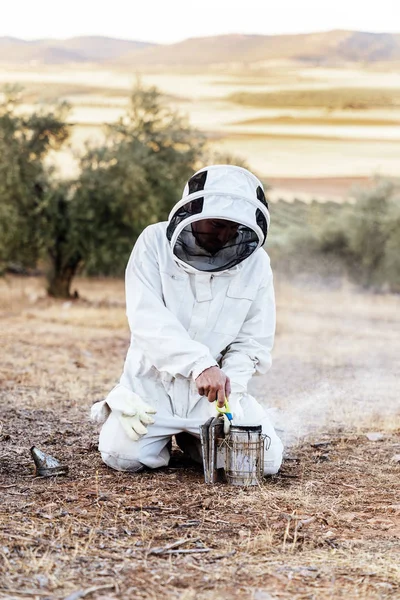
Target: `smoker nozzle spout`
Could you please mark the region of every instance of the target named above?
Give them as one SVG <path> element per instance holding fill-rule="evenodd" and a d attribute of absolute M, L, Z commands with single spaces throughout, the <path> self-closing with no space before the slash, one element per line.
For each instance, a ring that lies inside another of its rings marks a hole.
<path fill-rule="evenodd" d="M 39 449 L 34 446 L 32 446 L 30 450 L 33 460 L 35 464 L 36 470 L 35 474 L 38 476 L 47 477 L 58 475 L 64 475 L 68 473 L 68 466 L 61 463 L 54 457 L 45 453 Z"/>

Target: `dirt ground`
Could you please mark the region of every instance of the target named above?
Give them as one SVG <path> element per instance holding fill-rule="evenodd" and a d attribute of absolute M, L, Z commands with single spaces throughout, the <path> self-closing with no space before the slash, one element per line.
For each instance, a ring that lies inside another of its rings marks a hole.
<path fill-rule="evenodd" d="M 369 599 L 400 598 L 400 441 L 399 384 L 400 326 L 399 297 L 367 295 L 342 282 L 332 287 L 305 278 L 289 283 L 277 274 L 278 329 L 271 373 L 254 381 L 253 392 L 272 409 L 270 413 L 287 446 L 282 471 L 254 489 L 241 489 L 225 485 L 205 486 L 201 468 L 187 460 L 176 447 L 169 467 L 136 475 L 113 472 L 103 464 L 97 451 L 97 431 L 87 418 L 92 401 L 103 397 L 119 376 L 129 340 L 124 311 L 123 282 L 77 280 L 80 299 L 72 302 L 46 300 L 40 278 L 8 278 L 0 281 L 0 324 L 2 355 L 0 370 L 0 487 L 2 499 L 0 510 L 0 598 L 59 599 L 140 599 L 219 600 L 231 598 L 254 600 Z M 50 479 L 35 477 L 29 450 L 33 444 L 69 465 L 69 475 Z"/>

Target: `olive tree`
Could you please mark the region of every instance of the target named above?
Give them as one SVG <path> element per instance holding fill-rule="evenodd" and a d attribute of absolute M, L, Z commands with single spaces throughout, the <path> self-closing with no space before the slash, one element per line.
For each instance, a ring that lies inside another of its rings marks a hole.
<path fill-rule="evenodd" d="M 118 122 L 107 128 L 104 142 L 96 146 L 87 146 L 80 159 L 80 175 L 73 180 L 62 179 L 47 164 L 46 159 L 51 151 L 59 149 L 68 138 L 69 130 L 66 120 L 67 107 L 63 105 L 47 112 L 37 111 L 28 116 L 19 116 L 16 99 L 9 96 L 0 108 L 0 252 L 0 260 L 4 263 L 14 261 L 26 266 L 35 266 L 40 258 L 47 263 L 48 294 L 57 297 L 70 297 L 72 279 L 80 269 L 90 274 L 122 274 L 132 246 L 146 225 L 166 218 L 171 207 L 179 198 L 184 182 L 199 164 L 205 148 L 205 139 L 180 116 L 164 104 L 161 94 L 155 88 L 145 89 L 138 85 L 133 90 L 128 111 Z"/>

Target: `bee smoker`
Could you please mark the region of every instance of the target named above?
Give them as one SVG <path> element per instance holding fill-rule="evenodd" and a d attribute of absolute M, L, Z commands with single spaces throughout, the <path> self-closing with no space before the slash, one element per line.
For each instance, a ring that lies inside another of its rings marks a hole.
<path fill-rule="evenodd" d="M 269 447 L 270 438 L 262 433 L 261 425 L 255 426 L 239 425 L 231 425 L 229 433 L 224 436 L 223 418 L 220 416 L 209 420 L 200 427 L 200 436 L 202 448 L 205 482 L 211 484 L 224 481 L 231 485 L 242 486 L 252 486 L 260 484 L 263 478 L 265 446 Z"/>

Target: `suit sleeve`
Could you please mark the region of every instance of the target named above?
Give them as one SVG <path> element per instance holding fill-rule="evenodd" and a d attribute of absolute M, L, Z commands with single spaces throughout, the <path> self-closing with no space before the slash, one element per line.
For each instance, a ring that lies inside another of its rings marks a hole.
<path fill-rule="evenodd" d="M 136 342 L 157 370 L 166 372 L 175 377 L 180 375 L 187 378 L 191 376 L 195 379 L 204 369 L 218 365 L 205 345 L 191 339 L 187 331 L 173 313 L 164 305 L 160 274 L 157 256 L 157 240 L 148 227 L 141 235 L 136 243 L 127 266 L 125 282 L 126 292 L 127 315 L 131 332 Z"/>
<path fill-rule="evenodd" d="M 267 372 L 271 366 L 272 360 L 271 354 L 274 342 L 276 322 L 275 297 L 272 273 L 269 263 L 265 279 L 265 283 L 258 291 L 256 297 L 253 301 L 244 323 L 236 339 L 229 345 L 221 363 L 221 367 L 231 380 L 232 393 L 242 393 L 247 391 L 248 384 L 252 376 L 256 373 L 262 374 Z"/>

